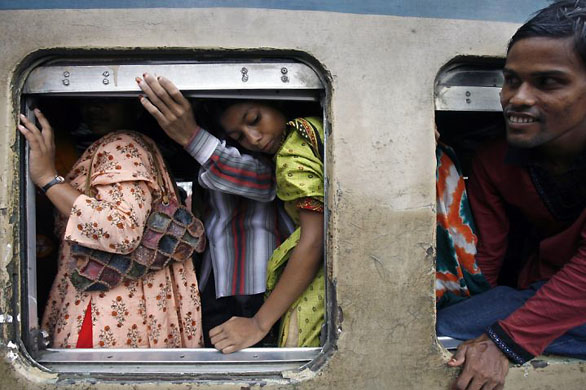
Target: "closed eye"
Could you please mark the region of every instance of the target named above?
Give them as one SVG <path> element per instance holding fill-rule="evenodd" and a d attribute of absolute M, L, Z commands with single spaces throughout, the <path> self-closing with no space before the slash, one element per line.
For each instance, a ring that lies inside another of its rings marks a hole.
<path fill-rule="evenodd" d="M 261 117 L 261 115 L 258 109 L 251 109 L 246 113 L 245 120 L 246 125 L 251 126 L 255 126 L 260 121 Z"/>
<path fill-rule="evenodd" d="M 239 131 L 234 131 L 226 134 L 228 137 L 238 142 L 240 142 L 243 138 L 243 133 Z"/>

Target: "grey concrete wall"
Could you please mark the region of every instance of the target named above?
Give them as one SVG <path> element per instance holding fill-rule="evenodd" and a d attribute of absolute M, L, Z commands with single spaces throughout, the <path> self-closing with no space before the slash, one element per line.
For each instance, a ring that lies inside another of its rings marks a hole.
<path fill-rule="evenodd" d="M 0 228 L 0 312 L 17 316 L 11 308 L 12 294 L 19 291 L 17 222 L 18 202 L 15 144 L 18 99 L 14 95 L 18 87 L 17 70 L 24 60 L 45 49 L 157 49 L 163 51 L 173 49 L 222 49 L 233 50 L 278 49 L 301 51 L 316 59 L 328 71 L 331 85 L 330 117 L 333 131 L 328 139 L 328 200 L 332 214 L 329 222 L 328 269 L 336 288 L 340 332 L 333 355 L 317 372 L 286 373 L 283 380 L 268 380 L 263 387 L 311 389 L 446 389 L 458 371 L 446 368 L 447 356 L 435 341 L 433 271 L 435 181 L 433 88 L 437 72 L 448 60 L 461 55 L 503 57 L 506 43 L 517 25 L 504 23 L 423 19 L 327 13 L 245 9 L 138 9 L 114 10 L 0 11 Z M 16 344 L 8 343 L 14 337 L 8 324 L 0 324 L 4 341 L 0 343 L 0 389 L 65 388 L 121 388 L 116 384 L 93 384 L 85 378 L 54 384 L 64 378 L 33 366 Z M 583 388 L 585 364 L 559 363 L 538 370 L 532 366 L 513 368 L 507 382 L 507 389 Z M 239 388 L 260 387 L 243 379 L 232 383 L 143 383 L 124 386 L 138 389 Z"/>

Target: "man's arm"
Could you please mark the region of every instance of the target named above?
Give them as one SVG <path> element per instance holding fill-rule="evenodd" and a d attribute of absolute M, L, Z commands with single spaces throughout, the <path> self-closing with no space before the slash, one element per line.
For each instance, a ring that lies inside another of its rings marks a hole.
<path fill-rule="evenodd" d="M 509 221 L 505 208 L 504 200 L 500 196 L 495 183 L 490 173 L 494 167 L 494 163 L 503 157 L 494 146 L 487 150 L 481 151 L 473 166 L 467 189 L 479 237 L 477 249 L 476 260 L 485 277 L 493 287 L 497 285 L 498 278 L 507 248 L 507 237 L 509 230 Z M 509 369 L 509 360 L 501 350 L 485 333 L 479 337 L 467 341 L 461 344 L 448 365 L 454 367 L 463 367 L 461 372 L 453 387 L 459 390 L 478 390 L 483 388 L 502 389 Z"/>
<path fill-rule="evenodd" d="M 477 338 L 463 343 L 448 364 L 455 367 L 462 366 L 462 371 L 454 385 L 455 389 L 480 389 L 484 384 L 488 388 L 501 388 L 508 370 L 508 360 L 518 364 L 524 363 L 542 352 L 551 342 L 571 329 L 586 323 L 586 214 L 583 214 L 577 225 L 581 225 L 580 245 L 572 259 L 545 284 L 521 307 L 504 320 L 498 322 L 489 327 L 487 333 Z"/>
<path fill-rule="evenodd" d="M 571 329 L 586 323 L 586 211 L 571 228 L 578 230 L 576 241 L 580 243 L 573 257 L 521 307 L 504 320 L 495 323 L 489 329 L 489 334 L 495 342 L 502 343 L 503 347 L 512 351 L 520 358 L 510 355 L 511 360 L 522 363 L 542 353 L 551 342 Z M 573 243 L 565 242 L 565 247 L 571 247 Z"/>

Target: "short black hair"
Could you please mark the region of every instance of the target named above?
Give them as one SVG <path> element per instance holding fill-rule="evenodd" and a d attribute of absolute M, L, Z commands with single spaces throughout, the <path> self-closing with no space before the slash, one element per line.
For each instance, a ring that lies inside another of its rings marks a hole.
<path fill-rule="evenodd" d="M 536 37 L 553 38 L 564 38 L 573 37 L 574 41 L 574 48 L 581 59 L 584 65 L 586 65 L 586 0 L 560 0 L 539 11 L 528 21 L 518 29 L 511 39 L 508 45 L 507 53 L 511 50 L 512 46 L 521 39 Z"/>

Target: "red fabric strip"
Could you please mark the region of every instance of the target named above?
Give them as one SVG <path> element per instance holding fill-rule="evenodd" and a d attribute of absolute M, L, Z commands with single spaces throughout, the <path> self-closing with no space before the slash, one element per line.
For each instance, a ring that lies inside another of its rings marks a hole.
<path fill-rule="evenodd" d="M 84 318 L 78 337 L 76 348 L 93 348 L 92 320 L 91 313 L 91 299 L 87 306 Z"/>
<path fill-rule="evenodd" d="M 261 180 L 268 180 L 272 179 L 272 174 L 268 173 L 262 174 L 252 171 L 248 171 L 244 169 L 240 168 L 236 168 L 222 162 L 219 155 L 213 154 L 211 157 L 211 159 L 217 166 L 221 171 L 229 172 L 236 175 L 245 176 L 256 181 Z"/>

